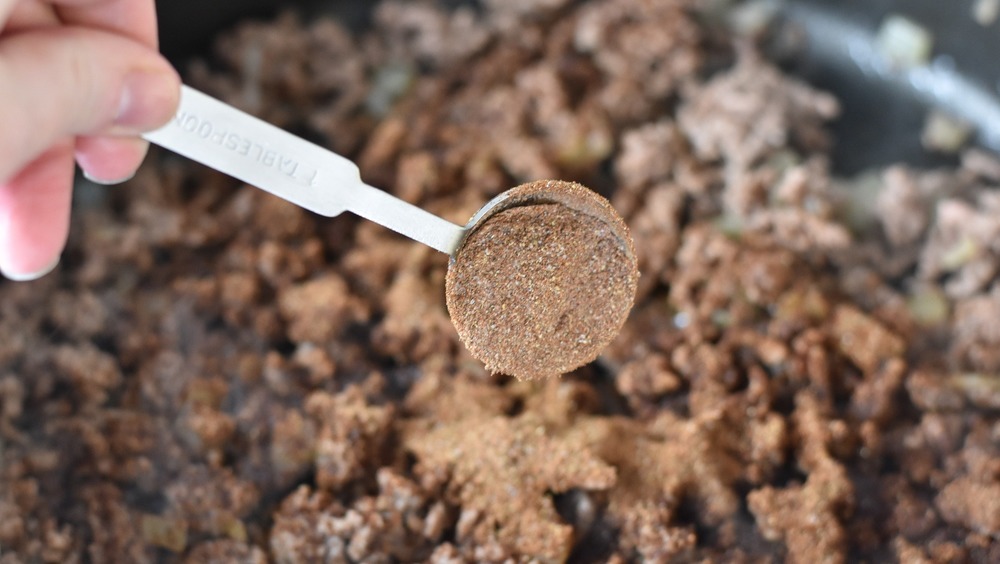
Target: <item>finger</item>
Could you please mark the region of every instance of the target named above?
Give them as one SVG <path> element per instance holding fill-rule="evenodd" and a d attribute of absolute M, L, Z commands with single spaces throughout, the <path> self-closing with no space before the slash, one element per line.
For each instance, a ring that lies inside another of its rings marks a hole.
<path fill-rule="evenodd" d="M 0 270 L 6 277 L 16 280 L 33 280 L 49 272 L 56 266 L 67 239 L 69 224 L 73 168 L 72 163 L 72 145 L 68 141 L 59 144 L 45 153 L 21 171 L 15 178 L 4 184 L 0 184 Z"/>
<path fill-rule="evenodd" d="M 152 0 L 51 0 L 55 5 L 59 18 L 64 24 L 95 28 L 120 34 L 133 39 L 154 49 L 158 48 L 155 5 Z M 148 150 L 148 144 L 137 138 L 99 138 L 92 137 L 78 140 L 76 158 L 85 176 L 95 182 L 103 184 L 118 184 L 131 178 Z"/>
<path fill-rule="evenodd" d="M 4 23 L 7 21 L 13 11 L 19 0 L 0 0 L 0 28 L 2 28 Z"/>
<path fill-rule="evenodd" d="M 4 33 L 15 33 L 47 26 L 59 25 L 60 21 L 52 6 L 32 0 L 14 0 L 11 10 L 6 19 L 6 24 L 3 28 Z"/>
<path fill-rule="evenodd" d="M 180 83 L 177 73 L 158 53 L 132 41 L 103 32 L 73 28 L 52 28 L 15 35 L 0 43 L 0 84 L 17 86 L 0 88 L 0 182 L 8 178 L 59 140 L 76 135 L 135 135 L 160 127 L 172 117 L 178 104 Z"/>
<path fill-rule="evenodd" d="M 155 8 L 153 0 L 48 0 L 56 6 L 56 11 L 64 24 L 77 25 L 110 31 L 133 39 L 154 49 L 158 46 Z"/>
<path fill-rule="evenodd" d="M 86 177 L 92 181 L 101 184 L 119 184 L 132 178 L 148 151 L 148 143 L 140 138 L 87 137 L 77 138 L 75 156 L 76 160 Z"/>

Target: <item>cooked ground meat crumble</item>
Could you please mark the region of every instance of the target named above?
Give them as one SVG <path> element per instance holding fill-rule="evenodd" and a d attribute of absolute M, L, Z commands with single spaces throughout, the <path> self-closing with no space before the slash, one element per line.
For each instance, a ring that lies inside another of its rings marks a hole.
<path fill-rule="evenodd" d="M 213 64 L 197 63 L 186 72 L 189 83 L 291 131 L 308 136 L 360 163 L 365 180 L 460 224 L 491 197 L 515 185 L 547 177 L 578 181 L 607 196 L 632 230 L 641 274 L 635 307 L 618 337 L 597 361 L 560 378 L 521 382 L 489 372 L 464 349 L 447 315 L 444 291 L 448 257 L 352 217 L 322 218 L 172 155 L 157 152 L 123 190 L 81 186 L 69 249 L 59 270 L 34 284 L 0 282 L 0 562 L 430 562 L 578 561 L 1000 562 L 1000 284 L 1000 164 L 992 155 L 969 149 L 954 169 L 922 171 L 894 165 L 855 186 L 830 178 L 828 122 L 839 112 L 836 99 L 785 75 L 746 41 L 729 37 L 700 13 L 698 0 L 484 0 L 477 9 L 447 9 L 430 2 L 383 1 L 375 8 L 372 30 L 357 34 L 328 19 L 305 21 L 293 15 L 241 26 L 219 39 Z"/>

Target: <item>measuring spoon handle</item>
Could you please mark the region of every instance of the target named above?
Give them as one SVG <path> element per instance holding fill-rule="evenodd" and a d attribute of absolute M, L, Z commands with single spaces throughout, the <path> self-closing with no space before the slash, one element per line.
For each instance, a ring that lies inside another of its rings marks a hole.
<path fill-rule="evenodd" d="M 324 216 L 335 216 L 350 208 L 350 191 L 363 186 L 358 167 L 350 160 L 289 133 L 190 87 L 183 85 L 181 93 L 179 109 L 172 120 L 162 128 L 142 136 L 149 141 Z"/>
<path fill-rule="evenodd" d="M 352 161 L 298 137 L 185 85 L 182 89 L 179 108 L 174 118 L 162 128 L 144 135 L 147 140 L 324 216 L 335 216 L 345 211 L 352 212 L 448 254 L 454 254 L 464 235 L 463 228 L 362 182 L 358 168 Z"/>

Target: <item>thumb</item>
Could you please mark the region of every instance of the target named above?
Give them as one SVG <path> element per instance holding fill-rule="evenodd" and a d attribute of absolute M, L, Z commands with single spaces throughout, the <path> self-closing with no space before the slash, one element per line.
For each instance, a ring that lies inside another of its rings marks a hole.
<path fill-rule="evenodd" d="M 62 27 L 25 32 L 0 41 L 0 121 L 0 183 L 4 182 L 59 141 L 81 135 L 135 135 L 161 126 L 173 116 L 179 99 L 180 80 L 173 68 L 155 51 L 134 41 L 105 32 L 80 28 Z"/>

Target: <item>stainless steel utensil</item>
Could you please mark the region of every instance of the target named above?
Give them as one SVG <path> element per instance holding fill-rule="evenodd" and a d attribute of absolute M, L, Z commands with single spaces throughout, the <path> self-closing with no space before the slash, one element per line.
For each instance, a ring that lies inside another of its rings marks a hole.
<path fill-rule="evenodd" d="M 362 182 L 357 165 L 345 158 L 267 123 L 190 87 L 183 85 L 179 109 L 174 119 L 162 128 L 143 136 L 149 141 L 278 196 L 318 214 L 331 217 L 349 211 L 450 255 L 455 255 L 467 229 L 452 223 Z"/>

